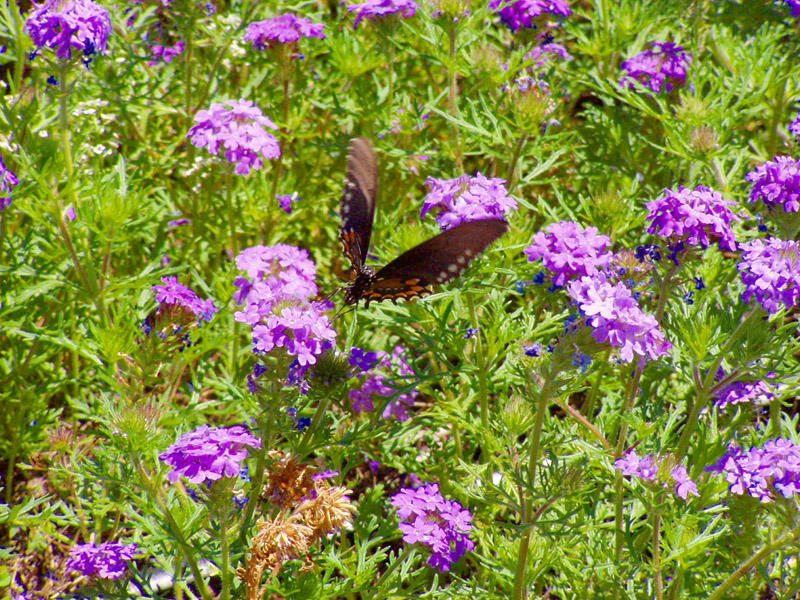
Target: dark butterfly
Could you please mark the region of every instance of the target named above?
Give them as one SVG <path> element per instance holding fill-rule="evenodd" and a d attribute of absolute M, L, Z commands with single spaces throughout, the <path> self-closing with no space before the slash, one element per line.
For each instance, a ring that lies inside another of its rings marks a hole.
<path fill-rule="evenodd" d="M 373 301 L 391 300 L 396 304 L 398 299 L 406 300 L 432 294 L 431 284 L 448 282 L 460 276 L 466 267 L 493 242 L 508 230 L 507 222 L 496 219 L 486 219 L 467 222 L 446 231 L 407 251 L 376 272 L 365 264 L 373 226 L 378 184 L 378 166 L 370 142 L 364 138 L 354 138 L 351 143 L 345 187 L 341 205 L 342 224 L 339 235 L 344 251 L 356 274 L 355 278 L 346 288 L 345 305 L 354 305 L 364 298 L 366 307 Z"/>

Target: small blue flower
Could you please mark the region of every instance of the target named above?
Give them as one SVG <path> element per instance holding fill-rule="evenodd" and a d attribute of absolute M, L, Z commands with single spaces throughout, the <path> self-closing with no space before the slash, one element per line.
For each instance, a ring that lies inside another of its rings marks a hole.
<path fill-rule="evenodd" d="M 478 333 L 479 329 L 480 328 L 473 328 L 469 327 L 463 337 L 463 339 L 468 339 L 472 338 Z"/>
<path fill-rule="evenodd" d="M 695 277 L 695 289 L 699 291 L 700 290 L 705 289 L 705 285 L 702 276 L 697 276 L 699 277 Z"/>
<path fill-rule="evenodd" d="M 583 374 L 585 373 L 592 361 L 591 357 L 581 351 L 577 351 L 573 357 L 573 366 L 580 366 Z"/>
<path fill-rule="evenodd" d="M 533 357 L 539 357 L 541 354 L 543 348 L 541 343 L 537 342 L 531 345 L 523 345 L 524 352 L 526 356 Z"/>

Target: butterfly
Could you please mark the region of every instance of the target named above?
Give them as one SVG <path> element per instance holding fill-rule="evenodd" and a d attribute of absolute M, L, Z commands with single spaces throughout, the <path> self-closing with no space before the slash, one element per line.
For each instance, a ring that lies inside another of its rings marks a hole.
<path fill-rule="evenodd" d="M 345 289 L 345 305 L 355 305 L 363 299 L 367 308 L 371 302 L 407 300 L 432 294 L 431 284 L 447 283 L 460 276 L 466 267 L 493 242 L 507 232 L 508 226 L 505 221 L 497 219 L 484 219 L 463 223 L 436 236 L 405 252 L 377 271 L 365 265 L 373 226 L 378 188 L 378 169 L 376 157 L 369 141 L 364 138 L 354 138 L 351 143 L 344 191 L 341 203 L 342 222 L 339 234 L 343 249 L 355 273 L 355 278 Z"/>

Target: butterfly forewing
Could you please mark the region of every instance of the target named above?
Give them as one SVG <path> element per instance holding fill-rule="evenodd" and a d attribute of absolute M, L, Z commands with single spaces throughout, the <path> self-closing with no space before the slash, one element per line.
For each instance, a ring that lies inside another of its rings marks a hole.
<path fill-rule="evenodd" d="M 428 286 L 434 283 L 446 283 L 460 276 L 473 259 L 507 231 L 508 227 L 505 221 L 494 219 L 485 219 L 465 223 L 442 233 L 402 254 L 377 272 L 369 288 L 364 291 L 364 298 L 370 301 L 408 299 L 430 293 Z"/>
<path fill-rule="evenodd" d="M 377 161 L 369 141 L 364 138 L 354 138 L 351 143 L 348 159 L 347 175 L 341 205 L 342 224 L 340 230 L 340 238 L 344 251 L 357 273 L 363 268 L 369 248 L 377 195 L 378 179 Z"/>

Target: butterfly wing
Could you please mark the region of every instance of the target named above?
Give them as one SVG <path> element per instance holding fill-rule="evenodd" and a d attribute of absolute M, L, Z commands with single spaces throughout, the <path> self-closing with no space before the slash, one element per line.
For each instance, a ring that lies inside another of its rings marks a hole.
<path fill-rule="evenodd" d="M 382 301 L 388 299 L 394 302 L 398 299 L 406 300 L 432 293 L 429 286 L 434 283 L 440 284 L 448 282 L 459 277 L 469 264 L 491 244 L 508 230 L 507 222 L 496 219 L 484 219 L 464 223 L 440 234 L 402 254 L 377 272 L 368 288 L 363 291 L 362 296 L 366 301 L 366 307 L 372 301 Z"/>
<path fill-rule="evenodd" d="M 344 191 L 341 203 L 342 222 L 339 235 L 344 251 L 351 263 L 353 269 L 358 272 L 363 268 L 369 247 L 374 218 L 378 184 L 378 170 L 376 158 L 370 143 L 367 139 L 359 137 L 352 140 L 348 157 L 348 164 Z"/>

